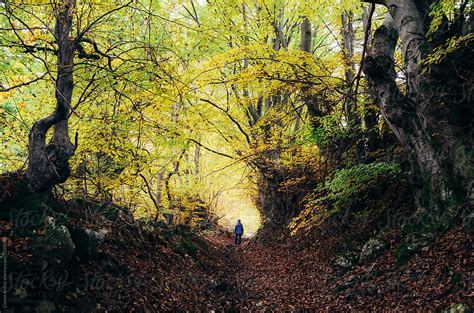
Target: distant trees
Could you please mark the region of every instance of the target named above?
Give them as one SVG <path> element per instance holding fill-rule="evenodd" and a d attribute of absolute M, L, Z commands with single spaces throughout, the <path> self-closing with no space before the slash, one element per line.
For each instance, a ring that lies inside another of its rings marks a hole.
<path fill-rule="evenodd" d="M 80 2 L 67 0 L 40 5 L 22 4 L 13 1 L 0 3 L 0 49 L 3 53 L 0 67 L 14 82 L 0 85 L 0 96 L 8 100 L 0 112 L 7 125 L 0 125 L 5 142 L 9 144 L 8 155 L 18 157 L 14 164 L 20 167 L 28 155 L 27 177 L 32 191 L 49 191 L 53 186 L 70 178 L 62 191 L 136 207 L 141 213 L 153 216 L 205 202 L 216 204 L 231 180 L 253 192 L 255 186 L 259 191 L 256 201 L 263 214 L 270 219 L 283 221 L 297 214 L 308 194 L 324 193 L 332 176 L 342 168 L 374 161 L 378 149 L 388 148 L 381 136 L 389 127 L 412 156 L 413 177 L 423 177 L 417 182 L 419 206 L 443 208 L 466 201 L 472 175 L 471 121 L 472 117 L 472 8 L 466 0 L 452 6 L 449 1 L 387 0 L 373 1 L 369 9 L 358 1 L 233 1 L 188 2 L 122 1 L 112 3 Z M 372 33 L 372 16 L 378 17 L 388 7 L 389 13 L 384 24 Z M 399 69 L 397 42 L 401 42 L 403 67 Z M 24 132 L 29 132 L 28 152 L 21 141 Z M 14 61 L 5 61 L 7 53 Z M 75 139 L 69 134 L 78 130 Z M 21 88 L 29 93 L 14 92 Z"/>

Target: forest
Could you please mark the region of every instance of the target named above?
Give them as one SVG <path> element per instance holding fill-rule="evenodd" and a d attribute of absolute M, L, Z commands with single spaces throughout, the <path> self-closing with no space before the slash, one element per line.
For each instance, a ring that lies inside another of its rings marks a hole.
<path fill-rule="evenodd" d="M 0 0 L 0 208 L 1 312 L 235 312 L 404 311 L 473 312 L 474 148 L 474 2 L 463 0 Z"/>

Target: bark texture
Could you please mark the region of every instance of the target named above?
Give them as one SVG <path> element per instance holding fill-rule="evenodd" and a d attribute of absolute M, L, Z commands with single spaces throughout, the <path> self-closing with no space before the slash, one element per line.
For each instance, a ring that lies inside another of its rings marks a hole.
<path fill-rule="evenodd" d="M 29 164 L 27 172 L 27 176 L 30 188 L 33 192 L 47 191 L 51 189 L 55 184 L 63 182 L 70 176 L 69 158 L 74 154 L 76 147 L 71 142 L 68 131 L 68 121 L 74 84 L 73 77 L 74 55 L 76 47 L 76 43 L 70 38 L 70 34 L 72 25 L 72 15 L 75 8 L 75 0 L 66 0 L 56 9 L 56 24 L 54 33 L 58 49 L 57 48 L 58 65 L 56 83 L 56 107 L 54 112 L 50 115 L 34 123 L 29 136 Z M 54 126 L 52 139 L 46 145 L 46 134 Z"/>
<path fill-rule="evenodd" d="M 427 2 L 410 0 L 387 0 L 378 2 L 385 5 L 390 10 L 384 22 L 375 32 L 369 54 L 364 65 L 364 71 L 375 94 L 383 116 L 398 139 L 411 155 L 414 181 L 418 185 L 416 197 L 418 208 L 422 211 L 436 212 L 441 213 L 437 215 L 441 220 L 447 208 L 458 207 L 466 202 L 473 178 L 473 158 L 471 127 L 473 114 L 471 91 L 474 82 L 472 70 L 473 66 L 472 42 L 464 49 L 459 49 L 446 57 L 441 63 L 429 67 L 422 65 L 422 61 L 433 49 L 427 35 Z M 404 68 L 406 77 L 406 91 L 402 91 L 394 65 L 394 53 L 398 39 L 400 41 L 404 60 Z"/>
<path fill-rule="evenodd" d="M 342 32 L 342 55 L 345 62 L 345 76 L 346 84 L 345 88 L 348 90 L 348 94 L 344 104 L 345 115 L 348 123 L 351 126 L 358 124 L 358 118 L 356 112 L 356 103 L 355 99 L 356 97 L 353 86 L 355 75 L 355 64 L 353 60 L 354 52 L 354 41 L 353 18 L 353 12 L 343 12 L 341 16 Z"/>

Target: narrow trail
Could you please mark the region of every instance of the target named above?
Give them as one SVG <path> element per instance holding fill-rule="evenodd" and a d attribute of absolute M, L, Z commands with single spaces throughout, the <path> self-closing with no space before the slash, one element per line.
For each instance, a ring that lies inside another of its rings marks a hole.
<path fill-rule="evenodd" d="M 206 237 L 214 252 L 214 281 L 210 289 L 211 297 L 218 300 L 215 308 L 229 311 L 284 311 L 372 310 L 387 308 L 400 310 L 425 309 L 442 310 L 450 304 L 466 301 L 466 288 L 470 279 L 464 273 L 468 273 L 469 261 L 468 247 L 472 244 L 470 237 L 460 229 L 453 229 L 440 238 L 437 245 L 415 256 L 402 266 L 396 265 L 394 249 L 388 249 L 381 255 L 368 262 L 357 265 L 349 271 L 340 271 L 334 268 L 333 261 L 343 241 L 339 232 L 333 231 L 295 238 L 273 237 L 269 241 L 261 242 L 245 240 L 240 246 L 235 246 L 232 239 L 224 236 L 214 235 Z M 387 233 L 384 239 L 395 247 L 400 237 L 399 231 L 395 230 Z M 446 268 L 456 270 L 458 280 L 453 280 Z"/>
<path fill-rule="evenodd" d="M 217 262 L 215 280 L 210 289 L 220 301 L 219 306 L 227 310 L 238 310 L 245 307 L 247 296 L 247 291 L 244 287 L 241 275 L 243 268 L 243 257 L 242 253 L 248 244 L 248 241 L 244 241 L 240 246 L 236 246 L 231 238 L 217 235 L 209 235 L 206 238 L 211 245 L 219 252 L 220 262 Z"/>
<path fill-rule="evenodd" d="M 324 304 L 330 303 L 329 291 L 325 286 L 331 271 L 321 259 L 311 255 L 306 263 L 302 262 L 298 249 L 294 249 L 290 242 L 269 243 L 261 244 L 246 240 L 239 246 L 235 245 L 232 238 L 214 235 L 206 237 L 210 244 L 218 250 L 222 261 L 217 264 L 216 271 L 216 286 L 212 290 L 220 300 L 219 306 L 231 311 L 254 310 L 262 311 L 275 309 L 294 310 L 301 308 L 317 308 L 324 309 Z"/>
<path fill-rule="evenodd" d="M 229 311 L 255 310 L 262 311 L 275 309 L 294 310 L 301 308 L 324 308 L 323 304 L 327 303 L 329 291 L 323 287 L 325 285 L 331 271 L 320 259 L 310 255 L 308 262 L 303 263 L 297 250 L 293 249 L 291 243 L 285 242 L 260 244 L 247 239 L 238 246 L 234 245 L 233 238 L 215 235 L 205 237 L 218 254 L 219 261 L 215 263 L 215 281 L 210 288 L 213 298 L 219 298 L 218 307 Z M 326 298 L 325 302 L 322 298 Z"/>

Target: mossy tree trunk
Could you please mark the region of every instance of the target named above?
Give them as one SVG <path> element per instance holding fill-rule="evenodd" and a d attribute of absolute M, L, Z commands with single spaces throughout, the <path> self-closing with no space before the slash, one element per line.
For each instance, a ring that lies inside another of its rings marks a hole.
<path fill-rule="evenodd" d="M 421 63 L 433 49 L 433 43 L 428 41 L 428 2 L 409 0 L 384 0 L 375 2 L 384 5 L 390 10 L 382 26 L 375 31 L 371 47 L 363 69 L 376 96 L 383 116 L 392 130 L 411 156 L 414 181 L 417 185 L 416 196 L 418 209 L 435 218 L 429 224 L 445 222 L 448 209 L 459 207 L 468 201 L 470 185 L 473 179 L 473 165 L 472 134 L 473 106 L 470 96 L 474 80 L 472 71 L 473 65 L 472 40 L 464 49 L 458 49 L 438 64 L 433 64 L 429 68 Z M 394 64 L 394 53 L 399 40 L 401 44 L 406 78 L 406 91 L 402 91 Z M 472 27 L 458 27 L 457 35 L 472 31 Z"/>

